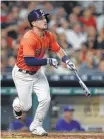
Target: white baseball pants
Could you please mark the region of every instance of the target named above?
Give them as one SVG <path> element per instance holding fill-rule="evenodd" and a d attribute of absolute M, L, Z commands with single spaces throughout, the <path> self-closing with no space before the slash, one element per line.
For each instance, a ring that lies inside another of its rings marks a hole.
<path fill-rule="evenodd" d="M 50 97 L 50 91 L 48 82 L 45 75 L 44 74 L 41 70 L 41 69 L 38 70 L 36 74 L 32 75 L 31 75 L 24 73 L 20 72 L 18 67 L 15 65 L 12 72 L 12 76 L 17 90 L 19 100 L 22 105 L 23 111 L 27 111 L 31 108 L 32 104 L 32 92 L 36 93 L 38 100 L 39 104 L 37 108 L 35 116 L 32 123 L 31 123 L 30 127 L 30 131 L 32 131 L 38 126 L 42 126 L 43 121 L 47 113 L 50 103 L 51 98 Z M 20 109 L 21 111 L 21 108 Z"/>

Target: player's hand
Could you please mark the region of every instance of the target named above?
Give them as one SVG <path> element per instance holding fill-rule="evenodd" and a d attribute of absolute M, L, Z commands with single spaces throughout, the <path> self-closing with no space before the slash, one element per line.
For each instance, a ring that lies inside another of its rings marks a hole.
<path fill-rule="evenodd" d="M 76 68 L 74 64 L 74 63 L 69 60 L 67 60 L 66 63 L 67 67 L 71 70 L 74 71 L 72 70 L 76 70 Z"/>
<path fill-rule="evenodd" d="M 47 64 L 51 64 L 49 65 L 56 67 L 54 68 L 58 68 L 58 61 L 54 58 L 47 58 Z"/>

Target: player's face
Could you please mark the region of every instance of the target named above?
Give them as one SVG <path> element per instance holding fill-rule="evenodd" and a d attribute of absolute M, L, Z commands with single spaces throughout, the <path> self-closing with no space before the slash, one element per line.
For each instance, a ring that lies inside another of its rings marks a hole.
<path fill-rule="evenodd" d="M 42 17 L 35 22 L 35 27 L 40 28 L 38 29 L 46 30 L 47 28 L 47 21 L 44 15 L 43 17 Z"/>
<path fill-rule="evenodd" d="M 68 121 L 72 120 L 73 114 L 74 113 L 70 111 L 66 111 L 65 113 L 64 111 L 64 117 L 66 120 L 67 121 Z"/>

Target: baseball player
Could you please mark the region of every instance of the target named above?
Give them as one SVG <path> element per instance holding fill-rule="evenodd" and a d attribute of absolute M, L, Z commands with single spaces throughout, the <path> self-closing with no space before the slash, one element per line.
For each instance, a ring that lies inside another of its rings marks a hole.
<path fill-rule="evenodd" d="M 45 52 L 49 49 L 57 54 L 58 57 L 65 63 L 66 63 L 67 67 L 71 70 L 75 69 L 75 65 L 69 60 L 63 49 L 59 46 L 51 32 L 47 31 L 47 24 L 48 16 L 49 14 L 44 12 L 43 10 L 37 9 L 32 11 L 28 14 L 28 20 L 32 29 L 26 32 L 20 42 L 19 48 L 18 51 L 16 63 L 13 69 L 12 74 L 15 85 L 17 90 L 18 95 L 19 96 L 14 99 L 12 106 L 13 106 L 13 111 L 16 118 L 19 119 L 22 117 L 22 113 L 23 111 L 27 111 L 31 108 L 32 104 L 32 92 L 34 92 L 37 96 L 39 104 L 37 108 L 35 116 L 29 128 L 32 134 L 41 135 L 39 136 L 46 135 L 47 135 L 47 132 L 42 128 L 43 121 L 47 113 L 50 103 L 51 98 L 50 97 L 50 91 L 48 82 L 45 75 L 44 74 L 41 70 L 41 66 L 49 65 L 58 68 L 58 63 L 56 59 L 52 58 L 44 58 L 44 56 Z"/>

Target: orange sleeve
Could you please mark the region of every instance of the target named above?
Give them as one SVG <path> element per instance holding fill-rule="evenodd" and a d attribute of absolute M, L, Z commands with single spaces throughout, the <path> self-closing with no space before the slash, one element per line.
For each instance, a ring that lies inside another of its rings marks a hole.
<path fill-rule="evenodd" d="M 60 46 L 59 45 L 56 41 L 54 36 L 51 32 L 50 35 L 50 47 L 49 48 L 54 52 L 58 52 L 60 50 Z"/>
<path fill-rule="evenodd" d="M 36 44 L 34 40 L 30 38 L 24 38 L 21 40 L 21 44 L 23 48 L 23 56 L 26 57 L 34 57 L 35 55 L 35 48 Z"/>

